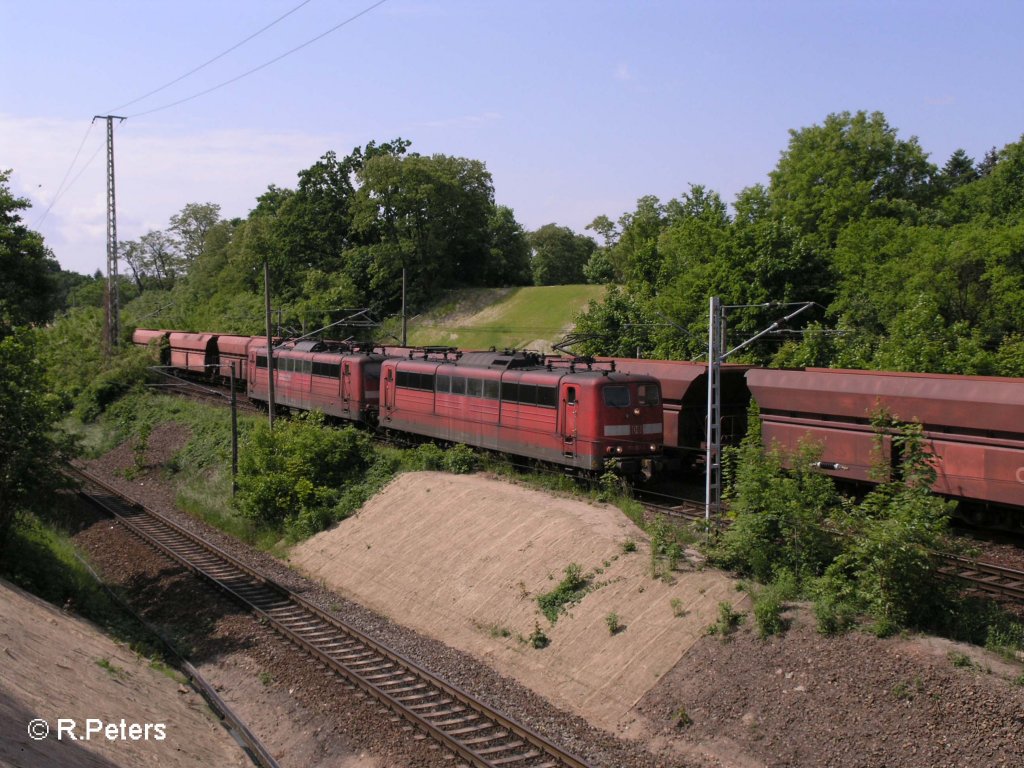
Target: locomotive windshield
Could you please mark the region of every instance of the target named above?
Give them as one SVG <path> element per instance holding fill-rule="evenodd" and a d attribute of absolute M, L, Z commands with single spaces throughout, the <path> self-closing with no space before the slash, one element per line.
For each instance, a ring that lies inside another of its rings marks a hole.
<path fill-rule="evenodd" d="M 654 384 L 642 384 L 638 386 L 638 403 L 642 406 L 655 406 L 660 404 L 660 395 L 658 385 Z"/>
<path fill-rule="evenodd" d="M 608 386 L 603 389 L 603 396 L 605 405 L 611 407 L 622 408 L 630 406 L 630 395 L 628 386 Z"/>

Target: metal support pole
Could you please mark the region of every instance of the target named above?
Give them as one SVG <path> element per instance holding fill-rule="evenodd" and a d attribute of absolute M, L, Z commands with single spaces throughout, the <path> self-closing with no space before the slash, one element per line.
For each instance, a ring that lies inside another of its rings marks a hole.
<path fill-rule="evenodd" d="M 237 414 L 235 365 L 234 361 L 231 361 L 230 370 L 230 386 L 231 420 L 232 458 L 232 496 L 234 496 L 237 490 L 238 456 L 238 439 Z"/>
<path fill-rule="evenodd" d="M 111 115 L 97 116 L 92 119 L 105 119 L 107 124 L 107 281 L 105 293 L 105 336 L 104 341 L 107 351 L 114 351 L 119 343 L 119 306 L 117 236 L 113 133 L 113 120 L 123 121 L 127 118 Z"/>
<path fill-rule="evenodd" d="M 724 315 L 719 297 L 711 297 L 709 305 L 707 395 L 706 451 L 705 456 L 705 520 L 710 534 L 711 515 L 718 513 L 721 501 L 721 370 L 723 343 L 725 334 Z"/>
<path fill-rule="evenodd" d="M 402 332 L 401 343 L 403 347 L 407 345 L 407 322 L 406 299 L 406 270 L 403 266 L 402 273 Z"/>
<path fill-rule="evenodd" d="M 273 342 L 271 331 L 271 310 L 269 276 L 269 260 L 265 259 L 264 264 L 265 299 L 267 354 L 268 399 L 269 426 L 272 431 L 274 424 L 275 398 Z"/>

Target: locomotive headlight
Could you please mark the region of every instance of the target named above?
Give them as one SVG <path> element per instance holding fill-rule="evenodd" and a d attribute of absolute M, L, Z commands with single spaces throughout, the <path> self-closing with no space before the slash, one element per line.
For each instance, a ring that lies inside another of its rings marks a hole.
<path fill-rule="evenodd" d="M 633 410 L 634 415 L 640 416 L 641 411 L 639 407 L 635 407 Z"/>
<path fill-rule="evenodd" d="M 652 443 L 649 447 L 651 449 L 649 450 L 653 452 L 657 451 L 657 445 Z"/>
<path fill-rule="evenodd" d="M 621 454 L 623 453 L 623 448 L 621 445 L 616 447 L 616 453 Z"/>

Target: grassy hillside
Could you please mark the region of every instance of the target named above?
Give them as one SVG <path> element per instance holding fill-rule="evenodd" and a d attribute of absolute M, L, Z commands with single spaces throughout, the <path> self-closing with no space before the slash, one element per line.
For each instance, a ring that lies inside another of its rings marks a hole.
<path fill-rule="evenodd" d="M 482 289 L 458 292 L 447 303 L 431 312 L 409 321 L 409 344 L 455 346 L 465 349 L 477 349 L 515 347 L 546 351 L 573 327 L 573 317 L 592 299 L 601 300 L 606 286 L 592 285 L 568 285 L 503 289 Z"/>

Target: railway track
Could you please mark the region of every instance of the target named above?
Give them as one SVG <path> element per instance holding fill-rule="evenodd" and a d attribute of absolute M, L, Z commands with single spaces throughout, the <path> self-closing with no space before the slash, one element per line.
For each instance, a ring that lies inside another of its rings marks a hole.
<path fill-rule="evenodd" d="M 989 563 L 979 562 L 953 555 L 942 555 L 942 560 L 947 564 L 939 571 L 945 574 L 965 581 L 977 590 L 996 595 L 1013 599 L 1019 602 L 1024 602 L 1024 571 L 1009 568 Z"/>
<path fill-rule="evenodd" d="M 939 570 L 940 574 L 966 582 L 972 589 L 1024 603 L 1024 571 L 1018 570 L 995 564 L 982 562 L 956 555 L 940 554 L 939 558 L 944 564 Z M 653 512 L 682 519 L 704 521 L 704 504 L 693 500 L 676 499 L 677 503 L 672 505 L 643 501 L 644 506 Z M 729 524 L 720 517 L 716 524 L 720 528 Z"/>
<path fill-rule="evenodd" d="M 110 514 L 137 536 L 246 606 L 255 615 L 308 654 L 446 748 L 466 765 L 482 768 L 588 768 L 587 764 L 541 736 L 467 693 L 443 681 L 396 652 L 375 641 L 212 544 L 195 535 L 160 514 L 127 500 L 96 477 L 77 469 L 72 473 L 84 481 L 81 493 Z"/>

